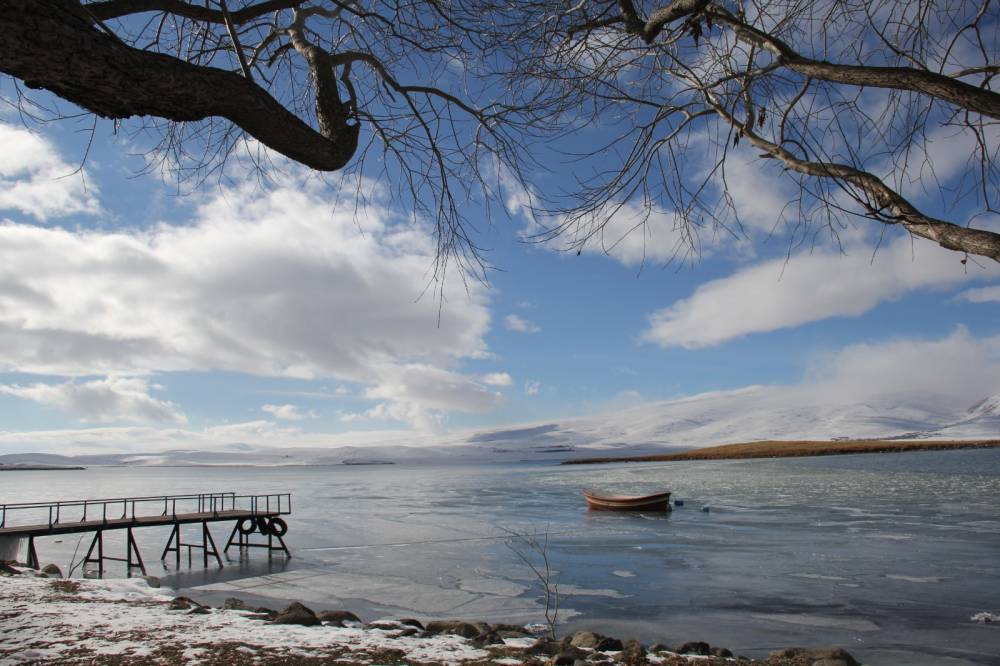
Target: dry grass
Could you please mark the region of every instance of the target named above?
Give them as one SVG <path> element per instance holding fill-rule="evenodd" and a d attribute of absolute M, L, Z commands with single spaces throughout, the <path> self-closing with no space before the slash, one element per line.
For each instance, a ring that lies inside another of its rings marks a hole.
<path fill-rule="evenodd" d="M 50 585 L 55 591 L 65 594 L 74 594 L 78 592 L 80 588 L 80 583 L 72 580 L 53 580 Z"/>
<path fill-rule="evenodd" d="M 670 454 L 638 456 L 606 457 L 566 461 L 562 464 L 588 464 L 622 462 L 637 462 L 763 458 L 813 456 L 871 453 L 884 453 L 910 451 L 1000 447 L 1000 439 L 988 440 L 863 440 L 835 441 L 761 441 L 717 446 Z"/>

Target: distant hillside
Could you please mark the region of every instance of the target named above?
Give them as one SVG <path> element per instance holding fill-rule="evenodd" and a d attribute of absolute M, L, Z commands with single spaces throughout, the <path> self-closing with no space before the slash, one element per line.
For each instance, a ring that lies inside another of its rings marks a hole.
<path fill-rule="evenodd" d="M 181 449 L 81 456 L 36 453 L 0 456 L 0 464 L 85 465 L 332 465 L 366 462 L 479 464 L 484 462 L 559 461 L 585 458 L 667 454 L 705 447 L 748 442 L 894 440 L 903 441 L 988 440 L 1000 437 L 1000 394 L 987 396 L 971 405 L 956 405 L 950 395 L 919 393 L 887 395 L 861 401 L 842 401 L 821 393 L 790 387 L 755 386 L 738 390 L 707 393 L 679 399 L 646 403 L 584 418 L 543 421 L 504 428 L 449 433 L 444 435 L 395 433 L 378 440 L 352 446 L 308 447 L 257 446 L 238 441 L 226 442 L 207 450 Z"/>
<path fill-rule="evenodd" d="M 934 450 L 979 448 L 1000 448 L 1000 439 L 987 440 L 868 440 L 846 441 L 774 441 L 752 442 L 701 448 L 678 453 L 642 456 L 602 457 L 566 461 L 562 464 L 588 464 L 630 462 L 652 462 L 700 460 L 753 459 L 781 457 L 794 457 Z"/>

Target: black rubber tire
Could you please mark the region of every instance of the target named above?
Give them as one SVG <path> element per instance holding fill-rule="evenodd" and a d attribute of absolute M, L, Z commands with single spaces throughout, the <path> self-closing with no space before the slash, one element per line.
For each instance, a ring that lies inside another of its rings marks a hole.
<path fill-rule="evenodd" d="M 269 529 L 271 534 L 278 537 L 282 537 L 287 533 L 288 529 L 287 523 L 279 517 L 273 517 L 270 521 Z"/>
<path fill-rule="evenodd" d="M 252 534 L 257 528 L 257 521 L 253 518 L 245 518 L 240 520 L 238 524 L 238 529 L 241 534 L 246 535 Z M 248 527 L 246 527 L 246 523 L 250 523 Z"/>
<path fill-rule="evenodd" d="M 268 535 L 270 527 L 270 523 L 269 519 L 265 516 L 258 516 L 256 519 L 258 531 L 263 535 Z"/>

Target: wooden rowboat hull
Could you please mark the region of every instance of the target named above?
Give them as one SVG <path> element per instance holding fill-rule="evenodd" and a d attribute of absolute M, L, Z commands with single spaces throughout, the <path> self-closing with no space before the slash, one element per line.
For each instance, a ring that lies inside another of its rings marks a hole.
<path fill-rule="evenodd" d="M 600 511 L 644 511 L 651 512 L 658 511 L 670 511 L 670 492 L 641 496 L 603 495 L 584 490 L 582 492 L 586 500 L 589 510 Z"/>

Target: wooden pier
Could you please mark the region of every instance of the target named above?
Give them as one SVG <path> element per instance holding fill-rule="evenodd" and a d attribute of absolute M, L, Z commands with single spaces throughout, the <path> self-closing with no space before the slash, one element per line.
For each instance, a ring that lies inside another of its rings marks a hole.
<path fill-rule="evenodd" d="M 291 494 L 237 495 L 232 492 L 10 504 L 0 504 L 0 541 L 27 539 L 27 563 L 30 568 L 40 568 L 35 543 L 36 537 L 93 532 L 94 536 L 83 560 L 84 565 L 97 563 L 99 575 L 103 576 L 105 560 L 124 562 L 129 576 L 135 568 L 147 573 L 133 531 L 140 527 L 173 526 L 172 531 L 160 558 L 164 560 L 173 552 L 176 566 L 180 567 L 182 549 L 186 548 L 190 566 L 193 549 L 202 551 L 203 566 L 208 566 L 210 556 L 222 567 L 222 560 L 209 528 L 209 523 L 233 521 L 233 527 L 222 553 L 235 545 L 239 548 L 266 548 L 269 555 L 278 550 L 291 557 L 283 538 L 287 531 L 287 523 L 280 517 L 291 513 Z M 110 530 L 126 530 L 125 557 L 113 557 L 105 554 L 104 533 Z M 202 524 L 200 543 L 181 541 L 181 525 Z M 252 540 L 255 533 L 267 541 Z"/>

